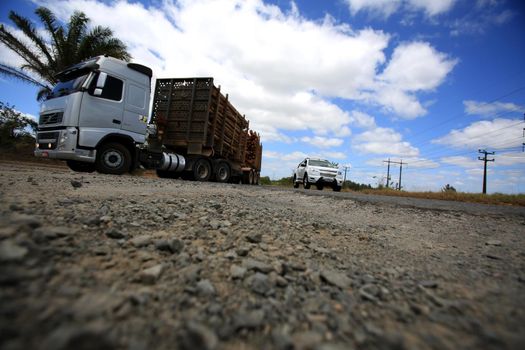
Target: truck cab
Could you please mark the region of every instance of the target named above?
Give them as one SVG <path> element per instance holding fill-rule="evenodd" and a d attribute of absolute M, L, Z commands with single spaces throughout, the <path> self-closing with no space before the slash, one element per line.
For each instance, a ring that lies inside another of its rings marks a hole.
<path fill-rule="evenodd" d="M 124 62 L 107 56 L 99 56 L 71 67 L 57 75 L 58 82 L 41 106 L 38 126 L 35 156 L 66 160 L 71 169 L 78 171 L 92 171 L 96 169 L 103 173 L 120 174 L 129 171 L 137 155 L 137 145 L 145 144 L 147 132 L 147 119 L 150 97 L 151 69 L 142 65 Z"/>

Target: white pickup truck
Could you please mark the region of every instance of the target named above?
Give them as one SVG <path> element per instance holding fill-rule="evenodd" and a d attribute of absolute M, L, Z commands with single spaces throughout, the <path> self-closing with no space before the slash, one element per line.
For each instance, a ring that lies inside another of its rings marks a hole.
<path fill-rule="evenodd" d="M 298 165 L 294 172 L 293 181 L 294 188 L 298 188 L 300 183 L 302 183 L 305 189 L 309 189 L 313 183 L 318 190 L 323 190 L 325 185 L 332 187 L 333 191 L 339 192 L 342 188 L 343 180 L 342 173 L 335 164 L 323 159 L 306 158 Z"/>

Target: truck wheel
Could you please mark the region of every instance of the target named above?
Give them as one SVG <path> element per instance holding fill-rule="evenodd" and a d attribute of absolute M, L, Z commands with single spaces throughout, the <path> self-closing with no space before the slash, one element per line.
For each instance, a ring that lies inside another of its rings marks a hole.
<path fill-rule="evenodd" d="M 306 172 L 303 179 L 303 185 L 304 189 L 310 189 L 311 185 L 308 181 L 308 178 Z"/>
<path fill-rule="evenodd" d="M 95 164 L 91 163 L 81 162 L 73 160 L 67 160 L 66 162 L 69 168 L 74 171 L 77 172 L 85 172 L 90 173 L 95 171 Z"/>
<path fill-rule="evenodd" d="M 337 186 L 337 185 L 333 187 L 333 191 L 338 192 L 340 192 L 342 187 L 341 186 Z"/>
<path fill-rule="evenodd" d="M 194 180 L 199 181 L 207 181 L 211 178 L 212 170 L 211 165 L 209 161 L 203 158 L 201 158 L 196 161 L 193 166 L 193 174 Z"/>
<path fill-rule="evenodd" d="M 317 184 L 316 186 L 317 190 L 323 190 L 324 186 L 323 184 Z"/>
<path fill-rule="evenodd" d="M 122 174 L 129 171 L 131 162 L 131 155 L 129 151 L 126 147 L 119 143 L 108 143 L 101 146 L 97 151 L 96 163 L 96 168 L 100 173 L 121 175 Z"/>
<path fill-rule="evenodd" d="M 294 188 L 298 188 L 299 187 L 299 183 L 297 182 L 296 175 L 294 175 L 293 180 L 293 186 Z"/>
<path fill-rule="evenodd" d="M 219 162 L 216 172 L 216 178 L 217 182 L 223 183 L 227 183 L 230 179 L 231 175 L 231 170 L 229 165 L 225 162 Z"/>

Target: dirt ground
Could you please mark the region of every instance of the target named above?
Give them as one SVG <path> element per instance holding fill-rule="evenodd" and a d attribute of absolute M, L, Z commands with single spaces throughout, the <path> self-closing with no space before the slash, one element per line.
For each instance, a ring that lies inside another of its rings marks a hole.
<path fill-rule="evenodd" d="M 525 349 L 525 210 L 502 212 L 472 208 L 468 203 L 457 207 L 433 206 L 412 200 L 408 206 L 398 202 L 314 195 L 298 190 L 195 182 L 147 177 L 73 173 L 61 165 L 0 161 L 0 349 L 379 349 Z"/>

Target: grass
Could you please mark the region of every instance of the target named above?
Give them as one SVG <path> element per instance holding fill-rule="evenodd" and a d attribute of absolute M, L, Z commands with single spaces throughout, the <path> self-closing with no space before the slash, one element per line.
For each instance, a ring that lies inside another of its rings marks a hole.
<path fill-rule="evenodd" d="M 367 190 L 359 191 L 362 193 L 393 196 L 418 198 L 444 200 L 489 204 L 500 205 L 504 205 L 525 206 L 525 194 L 501 194 L 503 193 L 485 194 L 469 193 L 448 191 L 442 192 L 415 192 L 399 191 L 391 189 L 373 189 L 371 190 Z"/>

